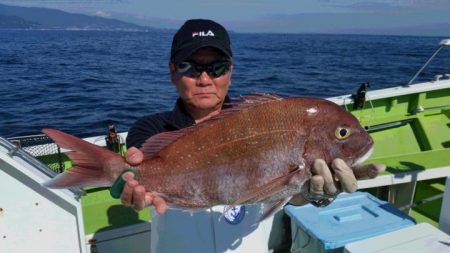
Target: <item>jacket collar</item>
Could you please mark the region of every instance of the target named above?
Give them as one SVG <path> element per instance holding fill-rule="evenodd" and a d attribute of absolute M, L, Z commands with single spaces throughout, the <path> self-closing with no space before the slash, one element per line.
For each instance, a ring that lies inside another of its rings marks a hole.
<path fill-rule="evenodd" d="M 195 120 L 193 118 L 188 112 L 181 98 L 178 98 L 170 116 L 168 119 L 169 121 L 168 123 L 173 130 L 178 130 L 195 124 Z M 231 101 L 228 95 L 225 97 L 224 104 L 222 108 L 223 109 L 229 108 L 231 107 L 230 102 Z"/>

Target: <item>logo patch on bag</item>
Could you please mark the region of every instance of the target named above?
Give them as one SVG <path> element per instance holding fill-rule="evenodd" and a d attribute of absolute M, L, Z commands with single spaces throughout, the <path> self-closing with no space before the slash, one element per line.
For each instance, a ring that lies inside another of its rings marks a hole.
<path fill-rule="evenodd" d="M 224 214 L 225 220 L 230 224 L 234 224 L 232 225 L 238 224 L 244 219 L 245 215 L 245 206 L 243 205 L 237 205 L 230 209 L 226 212 Z M 228 207 L 228 206 L 224 206 L 224 212 Z"/>

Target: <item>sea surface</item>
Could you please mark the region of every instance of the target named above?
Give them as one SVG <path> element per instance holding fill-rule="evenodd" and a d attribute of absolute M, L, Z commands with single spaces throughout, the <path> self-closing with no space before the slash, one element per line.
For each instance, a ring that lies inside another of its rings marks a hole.
<path fill-rule="evenodd" d="M 48 31 L 0 30 L 0 136 L 8 137 L 39 134 L 41 128 L 48 127 L 60 129 L 81 137 L 104 135 L 108 124 L 114 123 L 120 132 L 125 131 L 141 116 L 172 109 L 177 95 L 168 75 L 168 61 L 172 36 L 171 32 Z M 235 67 L 230 92 L 232 97 L 253 92 L 268 92 L 286 96 L 303 96 L 328 97 L 354 93 L 362 82 L 369 82 L 372 90 L 403 85 L 407 83 L 438 47 L 441 37 L 424 37 L 352 35 L 288 34 L 249 34 L 231 33 Z M 432 80 L 435 74 L 450 73 L 450 50 L 443 50 L 432 63 L 418 78 L 416 82 Z"/>

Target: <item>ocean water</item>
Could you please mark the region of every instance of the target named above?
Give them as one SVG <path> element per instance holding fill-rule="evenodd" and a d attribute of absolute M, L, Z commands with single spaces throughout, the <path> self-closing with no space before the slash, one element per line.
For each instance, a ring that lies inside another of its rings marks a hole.
<path fill-rule="evenodd" d="M 177 97 L 175 90 L 169 79 L 168 62 L 172 33 L 140 32 L 67 31 L 24 31 L 0 30 L 0 136 L 7 137 L 38 134 L 43 127 L 57 128 L 82 137 L 105 134 L 107 125 L 114 122 L 119 131 L 125 131 L 141 116 L 165 110 L 171 110 Z M 268 92 L 286 96 L 303 96 L 328 97 L 354 93 L 361 82 L 370 82 L 372 90 L 406 84 L 438 47 L 441 37 L 428 37 L 298 34 L 247 34 L 231 33 L 235 67 L 233 74 L 230 95 L 235 96 L 252 92 Z M 450 50 L 443 50 L 432 63 L 418 78 L 416 82 L 432 80 L 435 74 L 450 73 Z"/>

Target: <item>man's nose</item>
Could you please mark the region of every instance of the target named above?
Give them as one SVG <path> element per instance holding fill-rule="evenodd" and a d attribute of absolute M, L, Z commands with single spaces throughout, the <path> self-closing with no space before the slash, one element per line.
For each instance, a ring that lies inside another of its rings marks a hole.
<path fill-rule="evenodd" d="M 212 85 L 212 78 L 208 75 L 206 71 L 203 71 L 200 75 L 197 80 L 197 85 L 200 86 L 207 86 Z"/>

